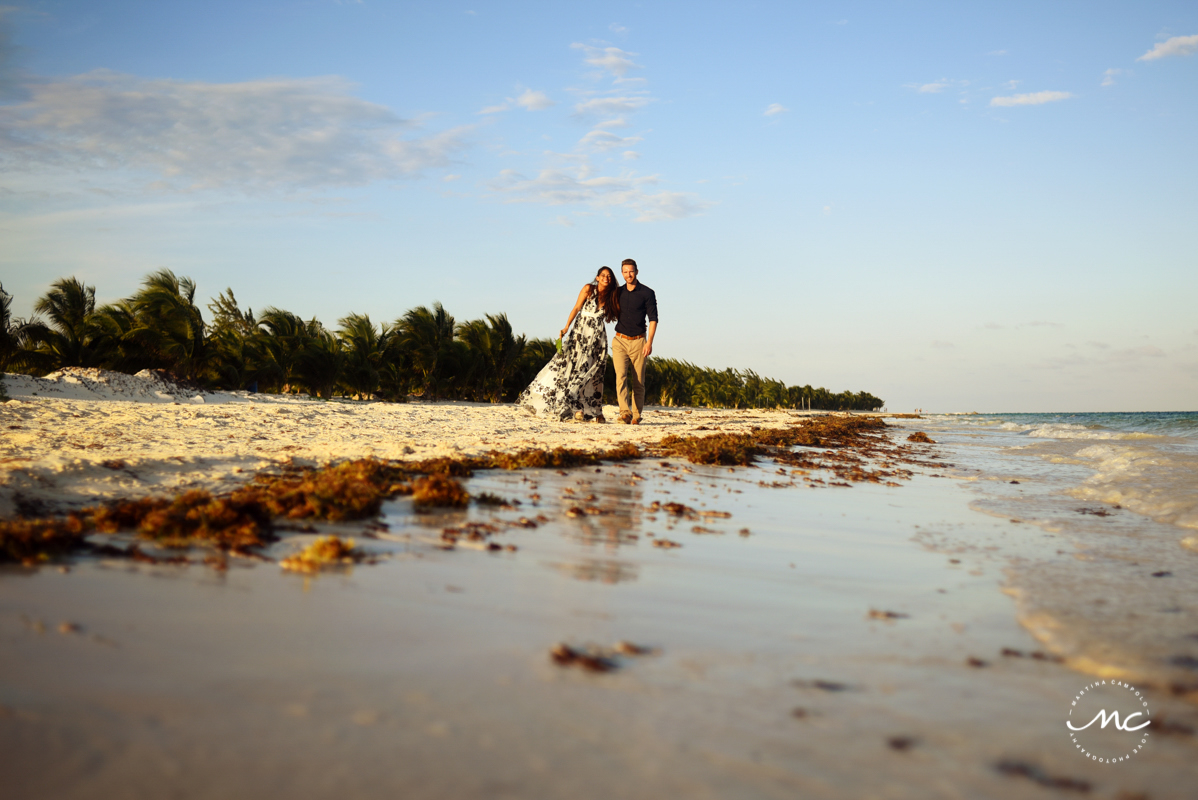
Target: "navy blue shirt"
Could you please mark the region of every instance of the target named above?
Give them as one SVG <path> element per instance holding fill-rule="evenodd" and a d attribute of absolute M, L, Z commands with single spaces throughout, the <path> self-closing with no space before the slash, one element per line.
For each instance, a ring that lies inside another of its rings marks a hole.
<path fill-rule="evenodd" d="M 647 330 L 646 319 L 650 322 L 658 323 L 658 315 L 655 291 L 639 282 L 634 290 L 629 291 L 626 285 L 619 289 L 620 314 L 615 328 L 616 332 L 631 337 L 645 336 Z"/>

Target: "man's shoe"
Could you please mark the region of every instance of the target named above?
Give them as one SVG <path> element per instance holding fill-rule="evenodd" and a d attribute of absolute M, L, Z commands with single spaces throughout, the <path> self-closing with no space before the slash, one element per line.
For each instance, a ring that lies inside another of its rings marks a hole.
<path fill-rule="evenodd" d="M 641 421 L 641 417 L 635 417 L 630 420 L 630 424 L 635 425 L 639 425 Z"/>
<path fill-rule="evenodd" d="M 625 411 L 619 414 L 618 418 L 618 422 L 622 424 L 630 424 L 633 418 L 631 412 Z"/>
<path fill-rule="evenodd" d="M 601 424 L 605 424 L 607 421 L 603 415 L 599 414 L 593 418 L 593 422 Z"/>

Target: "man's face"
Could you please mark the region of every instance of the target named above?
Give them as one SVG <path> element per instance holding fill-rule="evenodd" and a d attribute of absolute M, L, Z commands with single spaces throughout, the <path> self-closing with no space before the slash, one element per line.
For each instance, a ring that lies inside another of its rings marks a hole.
<path fill-rule="evenodd" d="M 631 284 L 636 284 L 637 268 L 631 265 L 626 264 L 622 266 L 622 274 L 626 283 Z"/>

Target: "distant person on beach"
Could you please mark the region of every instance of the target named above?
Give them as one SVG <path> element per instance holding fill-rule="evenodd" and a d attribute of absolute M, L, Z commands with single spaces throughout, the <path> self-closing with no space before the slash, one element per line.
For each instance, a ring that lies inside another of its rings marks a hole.
<path fill-rule="evenodd" d="M 652 345 L 658 322 L 657 302 L 654 291 L 638 281 L 638 269 L 635 260 L 629 258 L 622 261 L 622 273 L 626 283 L 618 293 L 618 319 L 612 344 L 612 355 L 616 379 L 616 392 L 620 410 L 618 421 L 627 424 L 639 425 L 644 405 L 645 387 L 645 364 L 652 351 Z"/>
<path fill-rule="evenodd" d="M 606 422 L 602 410 L 603 380 L 607 362 L 607 336 L 604 322 L 616 321 L 620 314 L 620 289 L 613 271 L 605 266 L 600 268 L 594 281 L 582 287 L 565 327 L 560 331 L 561 343 L 559 350 L 518 398 L 517 405 L 534 415 L 563 420 Z"/>

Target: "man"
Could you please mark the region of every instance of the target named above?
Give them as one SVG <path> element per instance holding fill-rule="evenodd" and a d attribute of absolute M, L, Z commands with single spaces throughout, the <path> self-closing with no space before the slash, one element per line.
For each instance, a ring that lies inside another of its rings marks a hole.
<path fill-rule="evenodd" d="M 616 379 L 616 392 L 620 410 L 618 421 L 625 424 L 639 424 L 644 406 L 645 363 L 651 352 L 658 321 L 657 304 L 654 290 L 638 282 L 638 268 L 633 258 L 622 261 L 622 274 L 626 282 L 620 290 L 620 313 L 611 347 Z"/>

